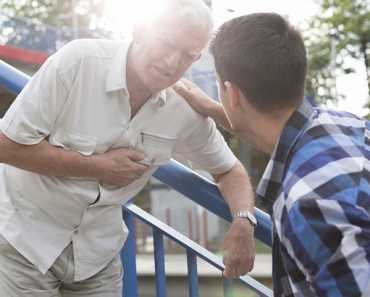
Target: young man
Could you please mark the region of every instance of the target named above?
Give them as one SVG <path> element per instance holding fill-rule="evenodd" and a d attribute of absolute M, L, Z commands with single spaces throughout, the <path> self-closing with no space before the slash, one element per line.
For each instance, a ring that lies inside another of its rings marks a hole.
<path fill-rule="evenodd" d="M 303 99 L 306 73 L 306 51 L 300 34 L 279 15 L 272 13 L 259 13 L 239 17 L 222 25 L 211 45 L 219 81 L 219 92 L 222 106 L 209 98 L 194 85 L 186 81 L 177 85 L 176 89 L 201 114 L 214 118 L 217 122 L 260 150 L 270 154 L 271 158 L 256 193 L 270 213 L 274 222 L 273 264 L 274 295 L 278 297 L 285 296 L 370 296 L 370 123 L 349 113 L 314 108 Z"/>
<path fill-rule="evenodd" d="M 122 221 L 121 205 L 140 191 L 155 170 L 174 156 L 179 155 L 213 174 L 235 218 L 225 238 L 225 276 L 236 277 L 252 269 L 254 256 L 253 227 L 243 214 L 253 211 L 253 196 L 246 172 L 231 152 L 212 121 L 206 120 L 193 111 L 170 87 L 200 55 L 212 32 L 212 22 L 206 6 L 199 0 L 167 0 L 167 6 L 159 16 L 137 26 L 132 42 L 119 42 L 103 40 L 78 40 L 67 45 L 47 60 L 18 97 L 1 122 L 0 130 L 0 184 L 0 295 L 9 297 L 74 296 L 121 297 L 122 267 L 118 256 L 128 232 Z"/>

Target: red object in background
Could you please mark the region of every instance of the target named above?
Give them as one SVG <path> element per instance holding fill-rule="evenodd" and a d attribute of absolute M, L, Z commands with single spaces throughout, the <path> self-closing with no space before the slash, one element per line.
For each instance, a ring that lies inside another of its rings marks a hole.
<path fill-rule="evenodd" d="M 47 53 L 34 50 L 27 49 L 15 47 L 15 46 L 6 45 L 2 46 L 0 44 L 0 58 L 24 63 L 29 64 L 41 65 L 48 57 Z"/>

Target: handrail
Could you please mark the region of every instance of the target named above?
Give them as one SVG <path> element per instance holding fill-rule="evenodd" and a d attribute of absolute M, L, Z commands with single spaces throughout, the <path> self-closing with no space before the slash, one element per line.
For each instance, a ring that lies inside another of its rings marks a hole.
<path fill-rule="evenodd" d="M 168 164 L 161 166 L 154 174 L 155 177 L 162 181 L 200 205 L 226 220 L 231 221 L 231 217 L 227 205 L 221 196 L 217 186 L 179 163 L 172 160 Z M 30 78 L 29 76 L 0 60 L 0 84 L 14 94 L 18 94 L 26 84 Z M 271 234 L 272 226 L 270 216 L 264 212 L 256 208 L 256 216 L 258 223 L 255 233 L 256 238 L 260 240 L 270 247 L 272 243 L 272 238 Z"/>
<path fill-rule="evenodd" d="M 30 78 L 31 77 L 6 63 L 0 59 L 0 86 L 2 86 L 6 88 L 9 92 L 15 95 L 16 95 L 21 92 L 21 91 L 29 80 Z"/>
<path fill-rule="evenodd" d="M 192 288 L 193 293 L 189 294 L 192 296 L 197 295 L 193 292 L 197 291 L 196 268 L 197 270 L 196 257 L 201 258 L 222 272 L 224 269 L 224 265 L 221 258 L 206 249 L 156 218 L 132 203 L 128 203 L 123 207 L 125 220 L 129 219 L 132 225 L 132 216 L 134 216 L 153 228 L 154 244 L 157 245 L 155 249 L 156 271 L 156 283 L 158 287 L 156 296 L 163 296 L 163 292 L 165 292 L 165 281 L 163 277 L 165 274 L 164 269 L 163 236 L 164 235 L 186 249 L 188 262 L 189 286 L 189 292 Z M 248 275 L 237 278 L 245 286 L 259 294 L 259 296 L 272 297 L 272 291 Z M 132 257 L 127 257 L 127 252 L 123 250 L 124 258 L 132 260 L 135 256 L 133 248 L 131 248 Z M 136 292 L 131 292 L 126 296 L 136 296 Z M 135 230 L 130 231 L 130 235 L 134 237 Z M 128 222 L 129 227 L 130 229 L 130 222 Z"/>
<path fill-rule="evenodd" d="M 154 176 L 174 189 L 218 216 L 228 221 L 232 219 L 226 202 L 223 200 L 218 188 L 216 185 L 205 178 L 197 174 L 176 161 L 172 160 L 165 165 L 162 165 L 154 174 Z M 270 247 L 272 243 L 272 238 L 271 234 L 272 226 L 271 220 L 269 215 L 257 208 L 255 208 L 255 212 L 258 223 L 255 232 L 255 237 Z"/>

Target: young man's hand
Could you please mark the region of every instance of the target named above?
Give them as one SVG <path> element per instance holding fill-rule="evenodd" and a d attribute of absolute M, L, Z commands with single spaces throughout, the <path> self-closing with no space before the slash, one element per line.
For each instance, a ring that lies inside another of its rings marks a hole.
<path fill-rule="evenodd" d="M 224 276 L 228 278 L 236 278 L 249 272 L 253 269 L 255 254 L 254 228 L 246 219 L 242 218 L 236 218 L 232 224 L 225 237 L 223 246 L 224 254 L 223 260 L 225 267 Z"/>
<path fill-rule="evenodd" d="M 121 148 L 119 149 L 115 149 L 102 154 L 93 156 L 94 160 L 97 164 L 98 174 L 97 178 L 102 182 L 107 184 L 119 186 L 126 186 L 134 181 L 139 178 L 148 170 L 149 166 L 138 163 L 146 157 L 143 153 L 130 149 Z"/>
<path fill-rule="evenodd" d="M 196 85 L 190 81 L 186 79 L 182 79 L 173 85 L 173 89 L 181 96 L 182 96 L 193 109 L 205 117 L 209 117 L 213 119 L 217 124 L 221 126 L 227 130 L 231 131 L 232 129 L 222 105 L 210 97 L 204 92 Z"/>
<path fill-rule="evenodd" d="M 185 99 L 192 108 L 205 117 L 210 116 L 211 110 L 215 104 L 218 104 L 204 92 L 200 88 L 190 81 L 186 79 L 180 79 L 174 86 L 173 84 L 173 89 L 181 96 Z"/>

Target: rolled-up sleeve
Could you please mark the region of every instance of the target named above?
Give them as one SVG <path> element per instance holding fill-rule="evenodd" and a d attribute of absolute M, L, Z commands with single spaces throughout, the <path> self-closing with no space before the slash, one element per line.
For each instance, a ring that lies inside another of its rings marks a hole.
<path fill-rule="evenodd" d="M 230 170 L 235 164 L 236 158 L 228 146 L 221 133 L 217 129 L 215 123 L 209 119 L 199 118 L 194 124 L 192 132 L 184 138 L 178 143 L 175 155 L 180 155 L 180 157 L 184 158 L 190 162 L 192 168 L 206 171 L 212 174 L 221 174 Z"/>
<path fill-rule="evenodd" d="M 52 130 L 62 107 L 66 100 L 67 96 L 67 89 L 64 82 L 59 74 L 53 57 L 50 57 L 32 78 L 15 100 L 2 119 L 0 123 L 0 129 L 8 138 L 18 143 L 28 145 L 37 144 L 48 136 Z"/>

